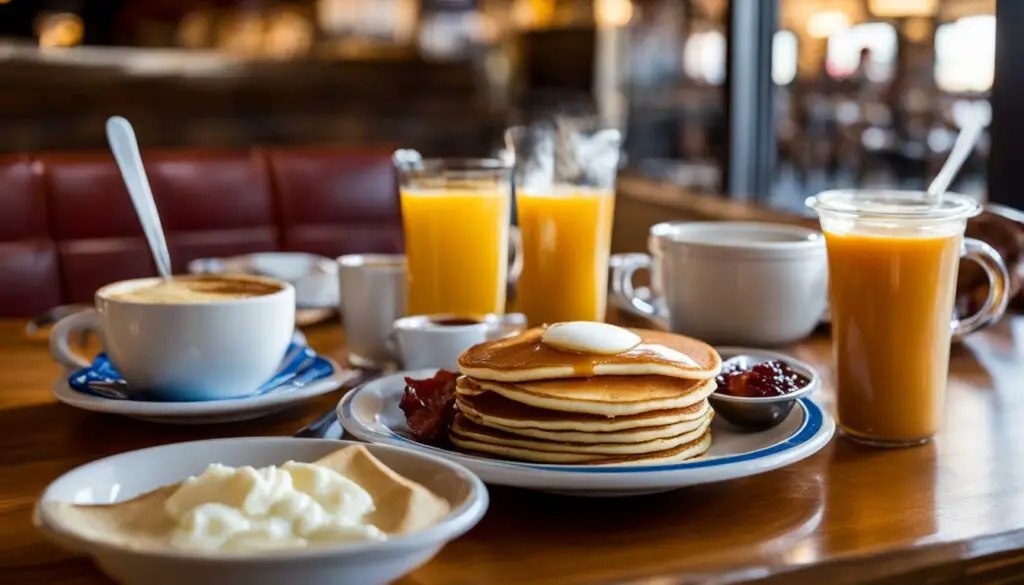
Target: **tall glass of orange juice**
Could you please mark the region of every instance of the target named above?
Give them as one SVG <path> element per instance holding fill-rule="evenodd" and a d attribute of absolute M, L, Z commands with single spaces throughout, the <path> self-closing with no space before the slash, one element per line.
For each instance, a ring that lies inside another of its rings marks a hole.
<path fill-rule="evenodd" d="M 498 159 L 424 159 L 413 151 L 397 151 L 394 158 L 399 176 L 407 269 L 407 314 L 445 314 L 467 316 L 504 312 L 509 261 L 511 165 Z"/>
<path fill-rule="evenodd" d="M 964 238 L 967 219 L 981 212 L 975 200 L 958 194 L 946 194 L 936 203 L 920 192 L 829 191 L 808 199 L 807 204 L 818 212 L 826 240 L 829 271 L 830 305 L 835 372 L 837 419 L 842 432 L 851 439 L 876 446 L 906 446 L 928 442 L 941 427 L 952 334 L 964 335 L 996 321 L 1007 308 L 1009 275 L 1001 257 L 991 247 L 980 241 Z M 960 258 L 972 259 L 984 268 L 991 282 L 988 300 L 977 314 L 959 320 L 952 318 Z"/>
<path fill-rule="evenodd" d="M 579 320 L 600 321 L 605 320 L 608 280 L 608 264 L 610 251 L 614 208 L 614 191 L 606 189 L 561 185 L 546 193 L 517 192 L 516 197 L 519 226 L 523 242 L 523 268 L 517 284 L 516 308 L 526 315 L 531 325 Z"/>
<path fill-rule="evenodd" d="M 516 206 L 523 247 L 522 272 L 516 284 L 516 309 L 526 315 L 531 325 L 577 320 L 604 321 L 606 311 L 609 263 L 614 211 L 614 187 L 619 158 L 620 132 L 609 129 L 594 130 L 564 122 L 560 125 L 511 128 L 506 134 L 506 141 L 515 153 Z"/>

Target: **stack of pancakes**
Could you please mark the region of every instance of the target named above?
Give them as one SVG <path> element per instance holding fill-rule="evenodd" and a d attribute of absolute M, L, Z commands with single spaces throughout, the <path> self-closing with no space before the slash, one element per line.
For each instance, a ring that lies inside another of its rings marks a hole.
<path fill-rule="evenodd" d="M 699 340 L 657 331 L 633 330 L 642 340 L 639 345 L 623 353 L 609 355 L 576 353 L 558 350 L 543 343 L 541 327 L 510 338 L 483 343 L 466 351 L 459 360 L 460 377 L 456 386 L 458 411 L 449 438 L 459 450 L 509 459 L 550 464 L 615 464 L 676 462 L 703 454 L 711 445 L 710 424 L 714 414 L 706 398 L 715 390 L 715 378 L 722 364 L 715 350 Z"/>

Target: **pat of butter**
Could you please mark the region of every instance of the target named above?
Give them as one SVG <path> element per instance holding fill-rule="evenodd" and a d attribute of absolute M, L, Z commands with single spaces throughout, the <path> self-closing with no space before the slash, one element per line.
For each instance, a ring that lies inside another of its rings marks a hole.
<path fill-rule="evenodd" d="M 541 341 L 545 344 L 562 350 L 603 355 L 611 355 L 623 353 L 639 345 L 642 340 L 639 336 L 626 329 L 605 323 L 581 321 L 557 323 L 550 326 L 542 333 Z"/>
<path fill-rule="evenodd" d="M 185 481 L 164 503 L 164 512 L 177 523 L 169 542 L 177 548 L 208 551 L 227 550 L 248 552 L 300 548 L 319 543 L 384 540 L 385 534 L 363 519 L 375 509 L 372 497 L 359 485 L 333 470 L 310 464 L 289 462 L 280 467 L 271 466 L 258 469 L 251 467 L 234 468 L 216 464 L 210 466 L 201 474 Z"/>

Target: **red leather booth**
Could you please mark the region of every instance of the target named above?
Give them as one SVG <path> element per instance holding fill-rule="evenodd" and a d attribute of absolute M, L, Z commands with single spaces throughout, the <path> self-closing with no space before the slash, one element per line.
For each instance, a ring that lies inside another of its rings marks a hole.
<path fill-rule="evenodd" d="M 332 257 L 346 253 L 402 251 L 402 231 L 396 178 L 388 150 L 362 150 L 335 148 L 257 149 L 233 151 L 147 151 L 143 155 L 172 256 L 175 272 L 183 272 L 187 263 L 195 258 L 227 256 L 266 250 L 306 251 Z M 141 228 L 112 157 L 108 152 L 0 156 L 0 317 L 30 317 L 62 303 L 91 302 L 95 289 L 110 282 L 156 274 Z"/>

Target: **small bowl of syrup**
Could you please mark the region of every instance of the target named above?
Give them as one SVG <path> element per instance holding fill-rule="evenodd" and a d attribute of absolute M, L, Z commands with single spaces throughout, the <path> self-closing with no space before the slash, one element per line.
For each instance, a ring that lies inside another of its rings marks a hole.
<path fill-rule="evenodd" d="M 732 425 L 739 428 L 754 431 L 764 430 L 780 424 L 789 414 L 799 399 L 810 394 L 820 386 L 820 377 L 810 365 L 784 354 L 751 348 L 729 347 L 716 348 L 723 361 L 722 370 L 716 379 L 717 388 L 708 398 L 715 412 Z"/>

